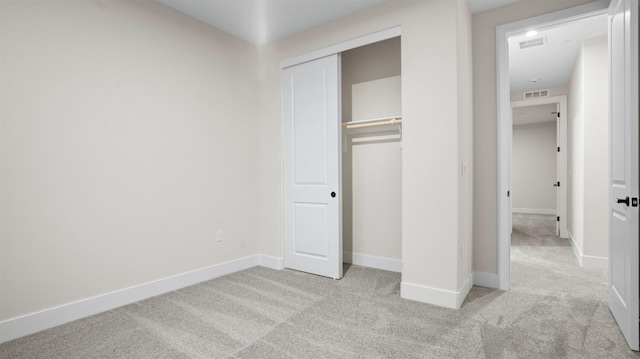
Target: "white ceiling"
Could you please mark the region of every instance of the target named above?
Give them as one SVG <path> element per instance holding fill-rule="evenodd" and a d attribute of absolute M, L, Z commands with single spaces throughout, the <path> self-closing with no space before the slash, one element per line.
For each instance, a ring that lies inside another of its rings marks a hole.
<path fill-rule="evenodd" d="M 513 126 L 550 122 L 555 121 L 557 117 L 556 110 L 556 104 L 545 104 L 541 105 L 513 108 Z"/>
<path fill-rule="evenodd" d="M 389 0 L 155 0 L 178 11 L 193 17 L 212 26 L 256 45 L 262 45 L 309 29 Z M 467 0 L 471 11 L 475 13 L 522 0 Z"/>
<path fill-rule="evenodd" d="M 472 14 L 478 13 L 498 7 L 502 6 L 521 1 L 522 0 L 467 0 L 469 8 Z"/>
<path fill-rule="evenodd" d="M 214 27 L 257 45 L 265 44 L 317 26 L 386 1 L 404 1 L 402 0 L 155 0 L 177 10 L 198 19 Z M 575 22 L 569 25 L 539 31 L 537 37 L 544 36 L 548 43 L 543 46 L 520 50 L 517 43 L 527 38 L 523 34 L 509 39 L 511 90 L 517 92 L 545 89 L 568 85 L 582 40 L 606 35 L 606 15 Z M 517 2 L 522 0 L 467 0 L 472 14 Z M 540 79 L 536 84 L 530 81 L 534 78 Z"/>
<path fill-rule="evenodd" d="M 509 39 L 509 60 L 511 84 L 511 92 L 522 92 L 568 85 L 583 40 L 607 35 L 607 15 L 602 15 L 573 22 L 567 25 L 539 31 L 537 35 L 530 38 L 524 35 L 515 36 Z M 520 49 L 519 42 L 536 38 L 546 37 L 546 45 L 524 49 Z M 540 79 L 537 83 L 531 82 L 533 78 Z"/>
<path fill-rule="evenodd" d="M 210 25 L 254 44 L 261 45 L 295 34 L 388 0 L 239 0 L 156 0 L 168 6 L 202 21 Z"/>

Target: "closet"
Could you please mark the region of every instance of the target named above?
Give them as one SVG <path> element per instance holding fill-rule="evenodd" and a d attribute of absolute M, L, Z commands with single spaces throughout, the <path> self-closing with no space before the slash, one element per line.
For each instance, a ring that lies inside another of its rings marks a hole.
<path fill-rule="evenodd" d="M 338 279 L 343 276 L 343 262 L 401 272 L 401 154 L 402 132 L 400 36 L 391 38 L 328 56 L 300 62 L 283 69 L 283 181 L 284 253 L 285 267 Z"/>
<path fill-rule="evenodd" d="M 341 57 L 342 71 L 342 168 L 343 262 L 401 272 L 401 180 L 402 150 L 401 71 L 400 38 L 398 37 L 344 52 Z"/>

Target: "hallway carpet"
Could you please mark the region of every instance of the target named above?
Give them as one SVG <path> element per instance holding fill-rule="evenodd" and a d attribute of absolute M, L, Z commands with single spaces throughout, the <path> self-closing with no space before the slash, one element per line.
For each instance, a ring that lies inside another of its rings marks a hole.
<path fill-rule="evenodd" d="M 478 287 L 473 288 L 461 309 L 457 311 L 402 299 L 399 295 L 400 274 L 355 266 L 347 266 L 345 277 L 337 281 L 289 270 L 278 271 L 257 267 L 74 322 L 0 345 L 0 358 L 363 358 L 638 358 L 638 354 L 629 350 L 607 307 L 605 299 L 606 271 L 581 269 L 577 264 L 571 248 L 536 224 L 549 225 L 549 219 L 524 216 L 513 221 L 518 231 L 512 249 L 512 290 L 507 292 Z"/>

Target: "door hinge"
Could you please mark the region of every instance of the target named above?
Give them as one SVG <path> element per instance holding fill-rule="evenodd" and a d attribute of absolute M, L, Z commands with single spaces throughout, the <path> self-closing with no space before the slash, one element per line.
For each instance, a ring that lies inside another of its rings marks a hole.
<path fill-rule="evenodd" d="M 557 152 L 561 152 L 561 151 L 560 147 L 557 147 Z"/>
<path fill-rule="evenodd" d="M 632 207 L 638 207 L 638 198 L 633 198 L 632 197 L 631 202 Z"/>
<path fill-rule="evenodd" d="M 510 197 L 510 191 L 507 191 L 507 197 Z"/>
<path fill-rule="evenodd" d="M 557 187 L 560 187 L 560 181 L 557 182 Z"/>
<path fill-rule="evenodd" d="M 557 222 L 560 222 L 560 216 L 557 216 Z"/>
<path fill-rule="evenodd" d="M 560 118 L 560 112 L 558 112 L 557 115 L 558 118 Z"/>

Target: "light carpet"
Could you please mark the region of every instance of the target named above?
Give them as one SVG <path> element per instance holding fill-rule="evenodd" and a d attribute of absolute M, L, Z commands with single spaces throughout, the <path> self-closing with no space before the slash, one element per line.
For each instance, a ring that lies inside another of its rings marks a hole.
<path fill-rule="evenodd" d="M 606 272 L 579 268 L 570 246 L 548 232 L 554 218 L 522 216 L 514 218 L 514 225 L 518 230 L 512 249 L 512 290 L 507 292 L 478 287 L 474 287 L 460 310 L 452 310 L 402 299 L 399 295 L 400 274 L 356 266 L 347 266 L 345 277 L 338 281 L 289 270 L 278 271 L 257 267 L 87 318 L 0 345 L 0 358 L 355 358 L 639 358 L 629 350 L 606 305 Z"/>

